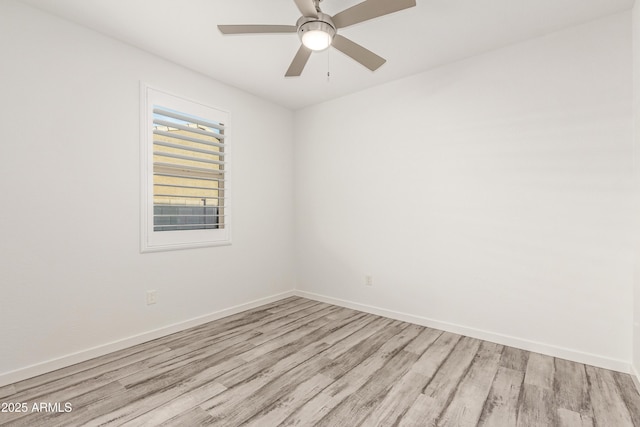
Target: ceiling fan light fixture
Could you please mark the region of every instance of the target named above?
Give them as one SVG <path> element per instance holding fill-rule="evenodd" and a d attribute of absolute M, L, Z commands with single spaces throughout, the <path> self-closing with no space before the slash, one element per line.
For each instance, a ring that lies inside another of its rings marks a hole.
<path fill-rule="evenodd" d="M 326 49 L 331 45 L 333 38 L 336 34 L 336 30 L 329 16 L 321 13 L 319 13 L 319 18 L 302 18 L 298 25 L 298 34 L 303 45 L 314 51 L 321 51 Z"/>
<path fill-rule="evenodd" d="M 329 33 L 319 30 L 311 30 L 305 31 L 302 35 L 302 43 L 308 48 L 315 51 L 321 51 L 326 49 L 331 45 L 332 39 Z"/>

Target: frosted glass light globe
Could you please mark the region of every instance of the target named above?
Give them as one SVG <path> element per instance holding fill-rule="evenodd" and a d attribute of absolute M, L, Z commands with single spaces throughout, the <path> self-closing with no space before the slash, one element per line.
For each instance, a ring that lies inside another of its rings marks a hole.
<path fill-rule="evenodd" d="M 311 30 L 303 32 L 302 38 L 302 43 L 308 48 L 315 51 L 321 51 L 327 49 L 331 44 L 332 40 L 331 36 L 327 32 L 320 30 Z"/>

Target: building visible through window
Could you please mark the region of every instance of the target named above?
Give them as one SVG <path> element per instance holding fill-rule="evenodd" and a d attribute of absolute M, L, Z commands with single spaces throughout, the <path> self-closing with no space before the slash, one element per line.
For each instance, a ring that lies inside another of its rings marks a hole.
<path fill-rule="evenodd" d="M 207 123 L 205 119 L 185 115 L 160 106 L 154 106 L 154 150 L 153 154 L 154 194 L 154 231 L 169 231 L 224 228 L 224 125 L 219 123 Z"/>

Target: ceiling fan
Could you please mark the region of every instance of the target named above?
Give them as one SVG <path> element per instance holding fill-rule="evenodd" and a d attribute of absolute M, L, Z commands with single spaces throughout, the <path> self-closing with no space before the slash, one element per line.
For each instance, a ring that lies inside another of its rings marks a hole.
<path fill-rule="evenodd" d="M 337 34 L 338 30 L 361 22 L 416 6 L 416 0 L 366 0 L 333 16 L 329 16 L 321 11 L 319 4 L 321 0 L 293 0 L 302 14 L 295 25 L 217 25 L 222 34 L 294 33 L 298 33 L 302 43 L 290 66 L 285 75 L 287 77 L 300 76 L 312 52 L 324 50 L 332 46 L 374 72 L 383 64 L 386 60 L 349 39 Z"/>

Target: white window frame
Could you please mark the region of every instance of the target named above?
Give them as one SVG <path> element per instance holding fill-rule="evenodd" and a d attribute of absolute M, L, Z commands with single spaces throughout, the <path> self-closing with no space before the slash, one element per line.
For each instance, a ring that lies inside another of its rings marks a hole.
<path fill-rule="evenodd" d="M 181 97 L 150 86 L 141 81 L 141 122 L 140 127 L 141 187 L 140 234 L 141 244 L 140 249 L 142 253 L 227 245 L 231 245 L 231 235 L 232 217 L 230 196 L 231 192 L 230 185 L 230 149 L 228 132 L 229 126 L 229 113 L 202 103 Z M 218 123 L 225 123 L 225 138 L 224 205 L 224 228 L 220 229 L 177 230 L 173 231 L 154 231 L 154 175 L 153 162 L 154 158 L 153 117 L 153 108 L 155 104 L 194 116 L 205 118 Z"/>

